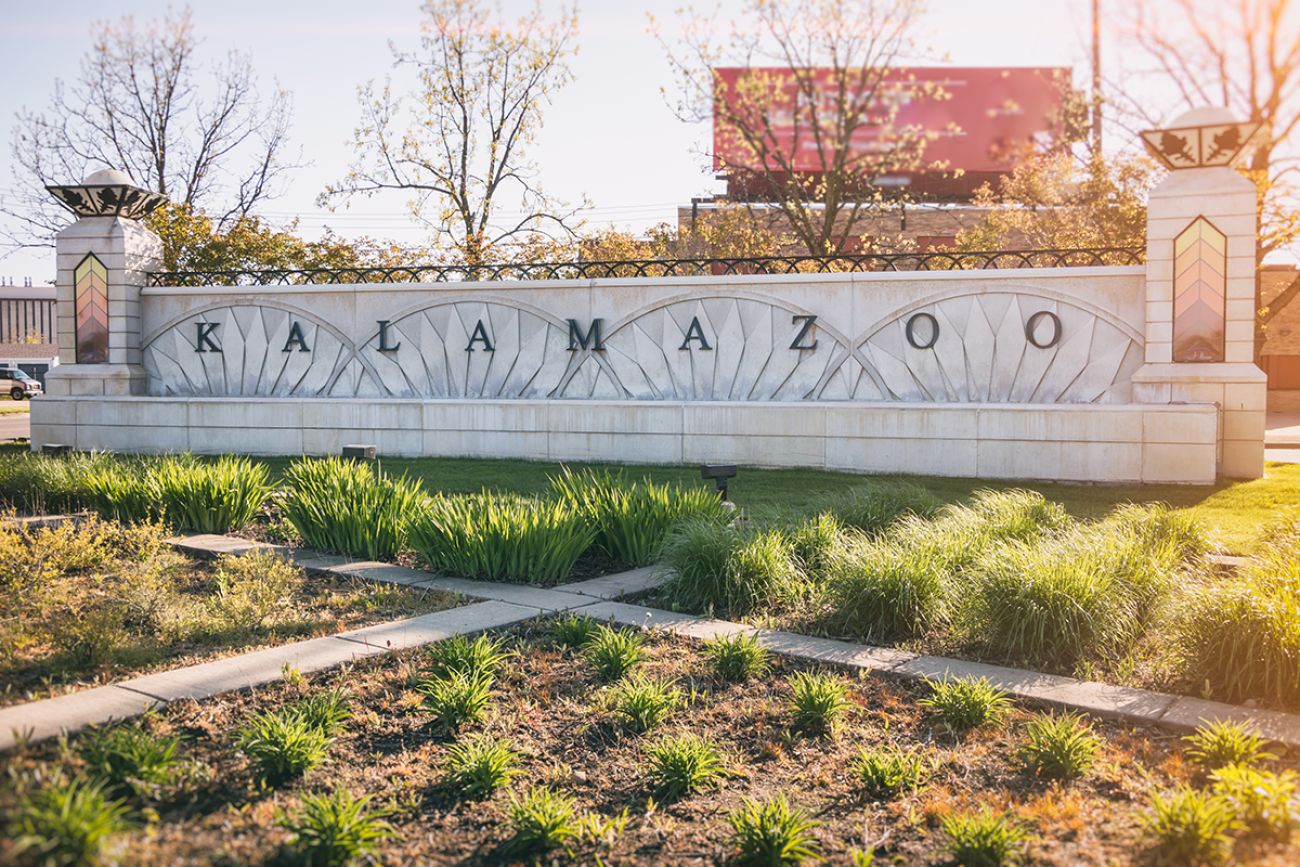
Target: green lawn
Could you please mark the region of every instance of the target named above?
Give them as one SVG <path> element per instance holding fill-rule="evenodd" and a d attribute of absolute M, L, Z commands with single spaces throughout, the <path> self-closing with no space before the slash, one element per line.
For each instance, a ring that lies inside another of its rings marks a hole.
<path fill-rule="evenodd" d="M 1300 465 L 1269 463 L 1265 479 L 1243 482 L 1221 482 L 1213 486 L 1149 485 L 1101 485 L 980 480 L 922 476 L 906 477 L 922 484 L 946 501 L 960 501 L 981 488 L 1029 488 L 1063 504 L 1075 518 L 1095 518 L 1122 502 L 1164 502 L 1193 511 L 1230 552 L 1247 552 L 1253 547 L 1261 526 L 1271 520 L 1279 509 L 1300 505 Z M 730 486 L 730 497 L 756 521 L 769 522 L 815 512 L 829 498 L 863 483 L 864 476 L 815 470 L 742 468 Z M 485 488 L 533 493 L 546 489 L 548 476 L 559 471 L 559 463 L 457 458 L 385 459 L 381 462 L 389 473 L 417 476 L 429 491 L 468 492 Z M 630 466 L 622 468 L 629 476 L 648 476 L 654 480 L 701 484 L 698 467 Z M 288 464 L 289 458 L 265 459 L 275 473 Z"/>

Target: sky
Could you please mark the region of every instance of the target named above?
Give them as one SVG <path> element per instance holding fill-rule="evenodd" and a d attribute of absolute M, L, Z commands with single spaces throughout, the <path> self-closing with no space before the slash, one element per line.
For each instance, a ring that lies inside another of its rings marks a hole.
<path fill-rule="evenodd" d="M 662 48 L 648 31 L 647 12 L 669 23 L 680 0 L 587 0 L 580 9 L 579 52 L 572 62 L 574 80 L 555 98 L 534 152 L 547 191 L 567 201 L 590 200 L 587 225 L 639 229 L 675 218 L 676 206 L 719 189 L 700 153 L 709 132 L 706 126 L 683 124 L 672 114 L 660 89 L 672 83 Z M 285 194 L 263 207 L 263 216 L 280 223 L 297 216 L 301 233 L 315 237 L 326 224 L 345 237 L 361 234 L 407 242 L 424 240 L 406 215 L 403 196 L 395 192 L 331 213 L 314 203 L 323 187 L 346 173 L 351 153 L 350 136 L 359 116 L 355 89 L 367 80 L 382 80 L 393 68 L 389 40 L 410 48 L 417 43 L 419 0 L 195 0 L 193 7 L 195 29 L 208 56 L 216 59 L 232 48 L 249 53 L 255 70 L 267 82 L 276 81 L 293 96 L 293 138 L 307 165 L 291 174 Z M 926 60 L 957 65 L 1073 66 L 1078 87 L 1088 79 L 1088 4 L 1082 0 L 932 0 L 919 34 L 931 49 Z M 13 189 L 14 168 L 8 146 L 19 109 L 45 107 L 57 78 L 71 79 L 91 41 L 89 27 L 93 20 L 131 15 L 141 20 L 163 14 L 170 4 L 162 0 L 0 0 L 0 134 L 0 197 Z M 18 251 L 0 259 L 0 276 L 45 283 L 53 272 L 52 251 Z M 523 0 L 503 0 L 507 14 L 532 6 Z M 559 8 L 554 0 L 543 0 L 543 8 Z"/>

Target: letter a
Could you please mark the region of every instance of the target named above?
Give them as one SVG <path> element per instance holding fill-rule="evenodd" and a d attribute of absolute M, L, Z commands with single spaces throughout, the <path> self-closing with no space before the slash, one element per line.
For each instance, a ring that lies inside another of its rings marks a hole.
<path fill-rule="evenodd" d="M 689 350 L 692 341 L 698 341 L 700 350 L 713 350 L 705 336 L 698 317 L 693 317 L 690 325 L 687 330 L 685 337 L 679 349 L 682 350 Z"/>
<path fill-rule="evenodd" d="M 494 346 L 481 319 L 477 323 L 466 348 L 466 352 L 473 352 L 475 343 L 481 341 L 483 350 L 489 352 L 494 352 Z"/>
<path fill-rule="evenodd" d="M 302 328 L 301 323 L 293 320 L 283 352 L 290 352 L 295 345 L 300 352 L 309 352 L 310 350 L 306 344 L 305 337 Z"/>

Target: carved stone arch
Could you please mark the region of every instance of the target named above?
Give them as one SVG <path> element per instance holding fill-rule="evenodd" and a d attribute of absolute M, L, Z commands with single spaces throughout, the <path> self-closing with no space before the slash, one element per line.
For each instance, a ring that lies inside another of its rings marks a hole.
<path fill-rule="evenodd" d="M 378 323 L 359 346 L 357 354 L 376 370 L 378 379 L 387 394 L 404 397 L 521 399 L 555 397 L 584 366 L 594 368 L 601 392 L 584 396 L 619 397 L 623 394 L 605 360 L 591 350 L 568 351 L 568 322 L 541 308 L 509 297 L 478 294 L 450 295 L 408 306 L 390 317 L 388 331 L 389 351 L 380 351 Z M 492 350 L 488 352 L 481 340 L 469 352 L 476 325 L 481 320 L 491 338 Z"/>
<path fill-rule="evenodd" d="M 963 291 L 940 293 L 906 304 L 862 331 L 852 345 L 855 360 L 867 370 L 885 400 L 993 403 L 1119 403 L 1131 398 L 1131 376 L 1142 363 L 1143 340 L 1139 331 L 1104 308 L 1061 292 L 1013 283 L 992 291 Z M 1045 310 L 1060 322 L 1060 339 L 1045 346 L 1037 346 L 1026 337 L 1031 318 Z M 934 317 L 940 331 L 932 346 L 918 348 L 907 340 L 907 322 L 919 313 Z"/>
<path fill-rule="evenodd" d="M 335 326 L 296 306 L 270 300 L 225 299 L 190 310 L 167 321 L 144 340 L 142 352 L 151 394 L 219 396 L 292 396 L 303 397 L 373 393 L 376 373 L 359 357 L 351 340 Z M 309 352 L 284 351 L 293 321 L 307 324 Z M 219 329 L 211 335 L 220 352 L 198 342 L 198 325 L 215 322 Z"/>
<path fill-rule="evenodd" d="M 791 343 L 802 327 L 793 317 L 813 315 L 808 310 L 768 294 L 739 290 L 707 297 L 687 292 L 663 298 L 616 321 L 605 337 L 606 356 L 628 396 L 637 399 L 684 400 L 796 400 L 821 398 L 840 372 L 841 365 L 850 356 L 850 342 L 834 325 L 817 319 L 815 349 L 792 349 Z M 687 341 L 695 322 L 707 337 L 708 350 L 699 341 Z M 826 397 L 847 397 L 847 385 L 835 383 L 844 394 L 831 394 Z"/>

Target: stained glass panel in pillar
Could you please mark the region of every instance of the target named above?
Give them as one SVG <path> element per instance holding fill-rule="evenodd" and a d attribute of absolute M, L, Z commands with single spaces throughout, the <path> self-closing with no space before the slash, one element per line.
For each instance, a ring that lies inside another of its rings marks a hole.
<path fill-rule="evenodd" d="M 1175 239 L 1174 263 L 1173 362 L 1222 362 L 1224 358 L 1226 275 L 1226 236 L 1203 217 L 1199 217 Z"/>
<path fill-rule="evenodd" d="M 107 269 L 93 254 L 88 254 L 75 269 L 74 275 L 75 297 L 75 329 L 76 363 L 81 364 L 107 363 L 108 356 Z"/>

